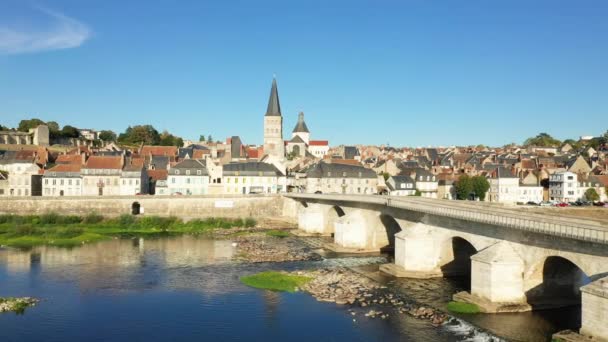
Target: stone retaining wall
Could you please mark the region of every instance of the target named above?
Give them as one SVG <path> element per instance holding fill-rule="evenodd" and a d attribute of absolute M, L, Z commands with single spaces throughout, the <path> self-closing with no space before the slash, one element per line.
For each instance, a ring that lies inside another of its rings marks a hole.
<path fill-rule="evenodd" d="M 284 198 L 278 195 L 270 196 L 194 196 L 172 197 L 136 196 L 114 197 L 79 197 L 43 198 L 39 197 L 21 198 L 0 198 L 0 214 L 36 215 L 53 212 L 64 215 L 85 215 L 91 213 L 95 213 L 107 216 L 118 216 L 122 214 L 130 214 L 133 202 L 138 202 L 146 215 L 175 216 L 186 218 L 224 217 L 243 218 L 247 217 L 262 218 L 282 218 L 284 207 Z"/>

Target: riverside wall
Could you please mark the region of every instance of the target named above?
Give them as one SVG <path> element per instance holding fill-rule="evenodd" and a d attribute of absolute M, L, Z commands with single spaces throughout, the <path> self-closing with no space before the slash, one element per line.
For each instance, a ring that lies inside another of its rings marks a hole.
<path fill-rule="evenodd" d="M 174 216 L 188 219 L 193 218 L 221 217 L 232 218 L 240 218 L 251 217 L 256 218 L 293 220 L 293 218 L 284 216 L 285 199 L 279 195 L 250 195 L 248 196 L 194 196 L 172 197 L 137 196 L 103 197 L 71 197 L 47 198 L 39 197 L 19 198 L 15 197 L 7 198 L 0 198 L 0 214 L 37 215 L 52 212 L 63 215 L 85 215 L 91 213 L 95 213 L 106 216 L 117 216 L 131 213 L 133 203 L 138 202 L 143 210 L 143 215 Z"/>

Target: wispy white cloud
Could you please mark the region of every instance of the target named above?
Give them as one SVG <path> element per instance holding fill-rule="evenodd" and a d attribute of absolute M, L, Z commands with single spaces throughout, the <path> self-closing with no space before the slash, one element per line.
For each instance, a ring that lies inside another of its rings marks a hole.
<path fill-rule="evenodd" d="M 0 26 L 0 54 L 9 54 L 30 53 L 42 51 L 72 48 L 77 47 L 84 43 L 91 35 L 90 29 L 84 24 L 59 12 L 43 8 L 36 8 L 49 18 L 49 24 L 44 27 L 28 28 L 20 28 L 5 26 Z"/>

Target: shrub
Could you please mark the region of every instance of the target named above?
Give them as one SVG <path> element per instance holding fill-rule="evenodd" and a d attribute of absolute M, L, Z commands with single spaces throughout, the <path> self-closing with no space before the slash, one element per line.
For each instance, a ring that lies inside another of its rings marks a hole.
<path fill-rule="evenodd" d="M 67 228 L 63 228 L 56 230 L 58 231 L 54 234 L 58 237 L 65 238 L 71 238 L 82 235 L 84 233 L 84 229 L 79 227 L 65 227 Z"/>
<path fill-rule="evenodd" d="M 254 227 L 257 223 L 255 219 L 251 218 L 246 218 L 244 224 L 245 227 L 249 228 Z"/>
<path fill-rule="evenodd" d="M 94 213 L 89 213 L 83 220 L 83 222 L 87 224 L 94 224 L 99 223 L 103 221 L 104 217 L 98 214 Z"/>
<path fill-rule="evenodd" d="M 60 219 L 59 215 L 53 212 L 49 212 L 40 216 L 40 224 L 55 224 L 59 223 Z"/>
<path fill-rule="evenodd" d="M 124 214 L 120 216 L 119 216 L 117 220 L 115 221 L 122 227 L 129 227 L 133 225 L 136 221 L 135 217 L 129 214 Z"/>
<path fill-rule="evenodd" d="M 40 235 L 44 232 L 41 229 L 34 227 L 30 225 L 18 225 L 14 230 L 12 235 L 17 236 Z"/>
<path fill-rule="evenodd" d="M 176 217 L 165 217 L 151 216 L 149 217 L 145 217 L 139 220 L 138 226 L 145 229 L 156 228 L 161 230 L 166 231 L 176 224 L 182 223 L 182 221 Z"/>
<path fill-rule="evenodd" d="M 64 224 L 78 224 L 82 222 L 83 220 L 83 218 L 79 216 L 75 215 L 70 215 L 68 216 L 64 216 L 59 218 L 59 223 Z"/>

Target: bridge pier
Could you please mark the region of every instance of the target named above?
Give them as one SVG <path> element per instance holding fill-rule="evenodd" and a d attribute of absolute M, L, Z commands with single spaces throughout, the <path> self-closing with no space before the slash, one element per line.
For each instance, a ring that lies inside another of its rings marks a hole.
<path fill-rule="evenodd" d="M 303 235 L 307 235 L 312 234 L 329 236 L 334 233 L 334 224 L 337 219 L 345 214 L 341 208 L 335 206 L 315 203 L 307 205 L 309 207 L 301 207 L 298 211 L 298 228 L 303 231 Z"/>
<path fill-rule="evenodd" d="M 320 205 L 310 205 L 309 207 L 301 208 L 298 212 L 298 228 L 308 234 L 325 234 L 326 229 L 325 224 L 326 219 L 324 214 L 323 209 Z"/>
<path fill-rule="evenodd" d="M 503 312 L 516 312 L 529 311 L 533 308 L 526 302 L 523 274 L 524 270 L 524 262 L 509 242 L 501 241 L 471 256 L 471 291 L 454 294 L 454 300 L 468 302 L 476 304 L 482 312 L 492 313 Z"/>
<path fill-rule="evenodd" d="M 351 212 L 335 220 L 334 225 L 334 243 L 330 246 L 326 246 L 329 248 L 339 252 L 378 252 L 380 249 L 389 245 L 388 237 L 384 227 L 380 221 L 379 214 L 373 211 L 359 209 Z"/>
<path fill-rule="evenodd" d="M 608 277 L 605 277 L 582 287 L 581 286 L 582 298 L 582 325 L 580 331 L 582 335 L 593 337 L 593 341 L 608 341 Z"/>
<path fill-rule="evenodd" d="M 395 263 L 382 265 L 379 270 L 397 277 L 416 278 L 425 278 L 442 277 L 443 273 L 440 267 L 441 240 L 431 233 L 427 226 L 421 223 L 417 223 L 412 226 L 406 227 L 400 232 L 395 235 Z"/>

